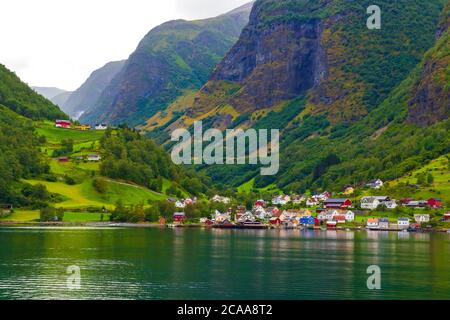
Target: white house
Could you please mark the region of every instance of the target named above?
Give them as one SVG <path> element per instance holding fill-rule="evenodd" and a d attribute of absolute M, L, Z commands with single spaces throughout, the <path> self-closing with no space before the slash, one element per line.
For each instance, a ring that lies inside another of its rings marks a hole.
<path fill-rule="evenodd" d="M 378 228 L 379 224 L 379 220 L 375 218 L 369 218 L 367 222 L 367 228 Z"/>
<path fill-rule="evenodd" d="M 176 201 L 175 206 L 177 208 L 185 208 L 186 206 L 184 202 L 185 201 Z"/>
<path fill-rule="evenodd" d="M 367 187 L 374 189 L 381 189 L 383 187 L 384 183 L 382 180 L 378 179 L 374 180 L 373 180 L 366 184 Z"/>
<path fill-rule="evenodd" d="M 228 212 L 223 214 L 216 210 L 214 215 L 214 219 L 216 223 L 222 223 L 226 221 L 231 221 L 231 214 Z"/>
<path fill-rule="evenodd" d="M 107 130 L 108 128 L 109 127 L 105 124 L 96 124 L 95 126 L 95 130 Z"/>
<path fill-rule="evenodd" d="M 361 200 L 361 208 L 367 210 L 376 210 L 380 204 L 380 201 L 375 197 L 363 197 Z"/>
<path fill-rule="evenodd" d="M 393 202 L 389 197 L 385 196 L 369 196 L 367 197 L 363 197 L 361 200 L 361 207 L 362 209 L 371 210 L 376 210 L 380 205 L 384 205 L 385 206 L 389 209 L 393 209 L 397 206 L 394 200 Z"/>
<path fill-rule="evenodd" d="M 399 218 L 397 223 L 399 228 L 404 229 L 408 229 L 410 225 L 410 219 L 408 218 Z"/>
<path fill-rule="evenodd" d="M 212 199 L 213 202 L 221 203 L 225 204 L 229 204 L 231 201 L 231 199 L 227 197 L 223 197 L 218 195 L 215 195 Z"/>
<path fill-rule="evenodd" d="M 317 199 L 313 198 L 309 198 L 306 202 L 306 205 L 309 207 L 315 206 L 319 205 L 319 201 Z"/>
<path fill-rule="evenodd" d="M 247 212 L 241 216 L 238 220 L 238 223 L 253 222 L 256 220 L 254 216 L 253 216 L 251 212 Z"/>
<path fill-rule="evenodd" d="M 97 162 L 101 160 L 102 159 L 100 155 L 96 154 L 91 154 L 87 156 L 87 161 Z"/>
<path fill-rule="evenodd" d="M 272 199 L 272 204 L 275 205 L 279 205 L 283 206 L 290 202 L 291 200 L 289 196 L 277 196 Z"/>
<path fill-rule="evenodd" d="M 414 217 L 416 222 L 419 223 L 425 223 L 430 222 L 430 215 L 428 214 L 415 214 Z"/>
<path fill-rule="evenodd" d="M 396 201 L 397 200 L 389 200 L 391 201 L 387 201 L 383 203 L 384 207 L 385 205 L 387 209 L 394 209 L 398 207 L 398 205 Z"/>
<path fill-rule="evenodd" d="M 253 208 L 252 213 L 254 216 L 262 220 L 268 219 L 272 217 L 271 213 L 267 212 L 263 207 L 258 206 L 258 207 Z"/>
<path fill-rule="evenodd" d="M 349 222 L 353 222 L 355 220 L 355 216 L 354 212 L 350 211 L 347 211 L 345 214 L 346 221 Z"/>
<path fill-rule="evenodd" d="M 330 210 L 326 212 L 326 220 L 330 221 L 334 219 L 335 216 L 340 215 L 338 214 L 340 213 L 335 210 Z"/>
<path fill-rule="evenodd" d="M 306 200 L 304 196 L 295 195 L 292 197 L 292 201 L 294 205 L 295 204 L 298 205 L 302 203 Z"/>

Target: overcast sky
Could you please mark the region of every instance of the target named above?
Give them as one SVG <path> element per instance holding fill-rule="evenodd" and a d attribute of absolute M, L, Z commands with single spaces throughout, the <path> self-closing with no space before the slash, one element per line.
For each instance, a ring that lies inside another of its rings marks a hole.
<path fill-rule="evenodd" d="M 16 73 L 24 81 L 33 86 L 57 87 L 68 90 L 74 90 L 80 86 L 94 70 L 111 61 L 126 59 L 134 50 L 139 42 L 150 29 L 166 21 L 176 19 L 196 19 L 212 17 L 226 12 L 246 3 L 251 0 L 0 0 L 0 62 Z"/>

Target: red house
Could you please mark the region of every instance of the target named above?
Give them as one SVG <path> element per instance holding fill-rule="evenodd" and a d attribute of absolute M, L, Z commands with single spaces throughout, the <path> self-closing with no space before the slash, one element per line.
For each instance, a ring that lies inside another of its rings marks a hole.
<path fill-rule="evenodd" d="M 352 201 L 349 199 L 329 199 L 324 202 L 324 204 L 325 208 L 330 209 L 346 209 L 352 206 Z"/>
<path fill-rule="evenodd" d="M 184 212 L 176 212 L 175 214 L 174 212 L 173 218 L 174 222 L 179 224 L 183 223 L 186 218 L 186 216 Z"/>
<path fill-rule="evenodd" d="M 71 122 L 67 120 L 55 120 L 55 127 L 58 128 L 64 128 L 66 129 L 71 128 Z"/>
<path fill-rule="evenodd" d="M 279 217 L 273 217 L 271 218 L 270 218 L 269 222 L 271 225 L 275 225 L 277 226 L 281 225 L 281 221 Z"/>
<path fill-rule="evenodd" d="M 61 163 L 65 163 L 69 162 L 69 158 L 67 157 L 61 157 L 57 160 Z"/>
<path fill-rule="evenodd" d="M 444 219 L 443 217 L 444 221 L 450 221 L 450 212 L 448 212 L 444 214 Z"/>
<path fill-rule="evenodd" d="M 427 199 L 427 203 L 429 207 L 433 208 L 438 209 L 442 208 L 442 200 L 438 199 L 432 198 L 428 200 Z"/>
<path fill-rule="evenodd" d="M 266 206 L 266 202 L 263 200 L 258 200 L 254 203 L 254 207 L 259 207 L 257 206 L 264 207 Z"/>
<path fill-rule="evenodd" d="M 344 223 L 346 223 L 346 216 L 344 215 L 336 215 L 335 217 L 334 215 L 333 221 L 335 221 L 339 224 Z"/>

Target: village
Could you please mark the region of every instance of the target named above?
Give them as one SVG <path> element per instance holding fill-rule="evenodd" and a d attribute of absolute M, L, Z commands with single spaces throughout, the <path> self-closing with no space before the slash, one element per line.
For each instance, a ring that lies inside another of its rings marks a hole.
<path fill-rule="evenodd" d="M 411 199 L 402 199 L 398 201 L 387 196 L 364 196 L 356 204 L 349 198 L 333 198 L 328 191 L 307 197 L 298 195 L 278 195 L 269 200 L 260 199 L 255 201 L 250 209 L 242 205 L 238 205 L 223 212 L 215 211 L 208 217 L 201 218 L 198 222 L 203 226 L 215 228 L 234 229 L 268 229 L 272 228 L 295 229 L 303 229 L 308 228 L 312 229 L 333 230 L 364 229 L 386 231 L 408 231 L 412 232 L 430 230 L 432 221 L 437 220 L 445 224 L 450 222 L 450 212 L 442 213 L 443 205 L 440 199 L 417 200 Z M 173 223 L 170 227 L 177 227 L 188 225 L 186 215 L 183 209 L 195 203 L 198 199 L 186 199 L 181 201 L 176 201 L 175 206 L 178 211 L 173 214 Z M 232 199 L 216 195 L 209 201 L 228 205 L 232 204 Z M 368 188 L 379 189 L 381 180 L 377 180 L 368 184 Z M 401 217 L 401 213 L 406 211 L 410 214 Z"/>

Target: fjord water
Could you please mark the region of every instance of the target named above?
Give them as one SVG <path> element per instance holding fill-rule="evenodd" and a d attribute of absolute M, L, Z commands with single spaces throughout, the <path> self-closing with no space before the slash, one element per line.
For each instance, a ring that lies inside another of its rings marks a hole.
<path fill-rule="evenodd" d="M 303 299 L 450 299 L 450 234 L 416 234 L 377 232 L 270 230 L 222 230 L 134 228 L 0 228 L 0 299 Z M 367 287 L 367 268 L 371 265 L 378 265 L 381 269 L 381 290 L 371 292 Z M 67 268 L 74 265 L 81 268 L 81 286 L 79 290 L 69 290 L 67 286 Z"/>

